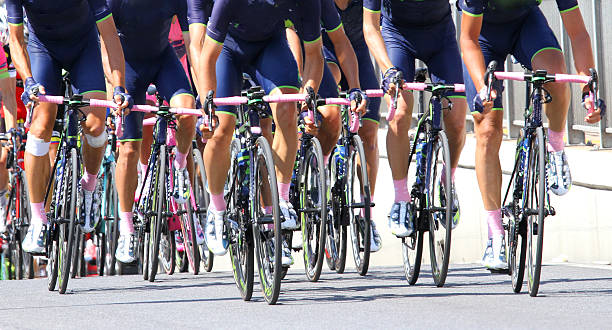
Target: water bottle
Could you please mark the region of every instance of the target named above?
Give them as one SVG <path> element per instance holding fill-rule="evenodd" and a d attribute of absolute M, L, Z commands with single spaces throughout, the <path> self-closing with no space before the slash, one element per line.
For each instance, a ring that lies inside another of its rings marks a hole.
<path fill-rule="evenodd" d="M 423 177 L 423 171 L 425 167 L 424 164 L 425 161 L 427 156 L 426 149 L 427 142 L 425 140 L 424 134 L 420 132 L 419 137 L 419 141 L 416 146 L 416 152 L 415 150 L 417 171 L 416 182 L 420 184 L 421 180 L 420 179 L 422 175 Z"/>
<path fill-rule="evenodd" d="M 249 182 L 250 166 L 249 168 L 250 156 L 248 151 L 246 148 L 242 148 L 237 156 L 238 168 L 239 168 L 238 175 L 243 175 L 243 177 L 239 177 L 238 180 L 239 184 L 241 184 L 241 191 L 243 195 L 248 195 L 249 191 Z"/>
<path fill-rule="evenodd" d="M 337 175 L 340 176 L 344 175 L 345 166 L 346 158 L 346 149 L 344 145 L 342 144 L 338 144 L 335 149 L 334 153 L 334 157 L 336 165 L 337 171 Z"/>

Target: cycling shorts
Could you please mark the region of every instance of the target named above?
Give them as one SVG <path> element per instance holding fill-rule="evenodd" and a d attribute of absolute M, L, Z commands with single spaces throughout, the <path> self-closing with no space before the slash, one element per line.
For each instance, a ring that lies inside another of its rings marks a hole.
<path fill-rule="evenodd" d="M 168 46 L 159 57 L 153 59 L 139 60 L 126 59 L 126 88 L 130 93 L 133 98 L 135 104 L 145 104 L 146 96 L 146 92 L 150 84 L 154 84 L 159 94 L 170 103 L 171 99 L 176 96 L 185 94 L 194 97 L 187 77 L 183 68 L 172 47 Z M 142 132 L 144 112 L 133 111 L 125 117 L 124 131 L 120 141 L 138 141 L 142 140 Z"/>
<path fill-rule="evenodd" d="M 100 92 L 105 93 L 106 88 L 97 30 L 93 27 L 84 39 L 76 41 L 63 41 L 46 44 L 40 41 L 31 33 L 27 47 L 30 59 L 33 78 L 45 88 L 47 95 L 63 95 L 61 86 L 63 69 L 69 72 L 72 85 L 75 93 L 84 94 L 92 92 Z"/>
<path fill-rule="evenodd" d="M 367 45 L 363 45 L 354 48 L 358 63 L 360 86 L 362 90 L 371 89 L 376 89 L 381 88 L 377 78 Z M 370 120 L 379 123 L 380 119 L 380 114 L 381 98 L 368 98 L 367 103 L 367 113 L 361 118 L 365 120 Z M 340 68 L 339 62 L 334 51 L 333 46 L 326 45 L 324 48 L 324 55 L 326 63 L 334 63 Z M 348 86 L 345 77 L 343 77 L 340 84 L 343 90 L 348 90 Z"/>
<path fill-rule="evenodd" d="M 479 42 L 485 60 L 485 64 L 495 59 L 498 64 L 497 71 L 503 71 L 506 57 L 510 54 L 524 66 L 531 70 L 532 68 L 531 64 L 533 59 L 539 52 L 549 49 L 561 50 L 560 46 L 546 19 L 538 7 L 534 7 L 529 14 L 522 18 L 511 22 L 500 24 L 496 24 L 484 22 L 482 26 Z M 476 89 L 469 75 L 468 71 L 464 66 L 464 75 L 466 88 L 466 92 L 469 102 L 470 110 L 474 111 L 472 101 L 477 93 Z M 493 110 L 502 110 L 502 95 L 498 95 L 494 102 Z M 497 90 L 501 90 L 502 82 L 496 80 Z"/>
<path fill-rule="evenodd" d="M 4 50 L 5 49 L 0 48 L 0 79 L 2 79 L 9 78 L 8 65 L 6 54 Z"/>
<path fill-rule="evenodd" d="M 217 85 L 217 97 L 240 96 L 243 83 L 243 73 L 247 73 L 260 84 L 267 95 L 278 88 L 289 88 L 298 91 L 300 86 L 299 81 L 297 64 L 288 45 L 284 29 L 268 39 L 256 42 L 242 40 L 234 37 L 229 33 L 226 38 L 221 53 L 216 63 Z M 219 106 L 215 112 L 236 115 L 236 106 Z"/>
<path fill-rule="evenodd" d="M 415 27 L 397 27 L 387 20 L 383 18 L 381 31 L 391 63 L 402 71 L 405 81 L 410 82 L 414 80 L 415 68 L 415 59 L 419 59 L 427 65 L 432 81 L 448 84 L 463 83 L 462 63 L 457 43 L 455 26 L 449 14 L 445 19 L 432 25 Z M 455 92 L 447 92 L 448 97 L 465 97 L 465 93 Z"/>

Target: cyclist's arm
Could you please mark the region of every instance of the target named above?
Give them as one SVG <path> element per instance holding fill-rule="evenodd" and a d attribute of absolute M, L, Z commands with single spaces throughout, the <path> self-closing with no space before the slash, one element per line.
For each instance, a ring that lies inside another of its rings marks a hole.
<path fill-rule="evenodd" d="M 346 35 L 342 26 L 339 26 L 339 28 L 333 31 L 327 31 L 328 35 L 333 44 L 340 66 L 347 80 L 350 89 L 356 88 L 360 88 L 358 62 L 353 48 L 349 40 Z"/>
<path fill-rule="evenodd" d="M 197 61 L 197 66 L 196 68 L 198 80 L 198 90 L 201 92 L 200 95 L 206 96 L 209 90 L 216 91 L 217 82 L 216 79 L 216 62 L 223 48 L 223 44 L 215 40 L 208 35 L 206 35 L 200 55 Z"/>
<path fill-rule="evenodd" d="M 303 87 L 305 88 L 309 86 L 313 88 L 315 92 L 317 92 L 323 75 L 323 69 L 324 61 L 322 53 L 322 42 L 320 36 L 318 39 L 312 42 L 304 44 L 305 52 L 305 60 L 303 72 Z"/>
<path fill-rule="evenodd" d="M 366 8 L 364 2 L 363 15 L 363 31 L 366 42 L 369 48 L 380 68 L 382 72 L 384 72 L 393 66 L 393 65 L 387 53 L 380 29 L 380 8 L 374 9 Z"/>
<path fill-rule="evenodd" d="M 301 78 L 303 71 L 303 60 L 301 42 L 297 33 L 293 28 L 287 27 L 285 30 L 287 38 L 288 43 L 291 51 L 293 55 L 296 60 L 298 67 L 298 72 Z"/>
<path fill-rule="evenodd" d="M 582 15 L 578 6 L 575 6 L 574 8 L 567 11 L 562 11 L 561 14 L 563 24 L 570 38 L 575 67 L 578 74 L 585 75 L 589 75 L 589 68 L 595 68 L 594 58 L 591 44 L 591 40 L 588 32 L 585 26 Z"/>
<path fill-rule="evenodd" d="M 302 27 L 301 36 L 303 40 L 305 53 L 302 88 L 311 87 L 317 92 L 323 75 L 324 61 L 322 53 L 322 41 L 320 29 L 321 27 L 321 5 L 320 0 L 305 1 L 304 9 L 299 11 L 302 16 Z"/>
<path fill-rule="evenodd" d="M 478 92 L 485 86 L 484 80 L 485 68 L 486 65 L 478 39 L 480 35 L 483 19 L 482 15 L 474 15 L 466 14 L 465 9 L 462 15 L 461 26 L 460 44 L 464 62 Z"/>
<path fill-rule="evenodd" d="M 26 44 L 24 38 L 24 28 L 23 23 L 17 24 L 9 23 L 10 42 L 9 45 L 13 63 L 16 69 L 19 73 L 23 80 L 32 76 L 30 64 L 30 60 L 26 48 Z"/>
<path fill-rule="evenodd" d="M 125 87 L 125 62 L 122 48 L 112 15 L 96 22 L 100 37 L 100 44 L 102 55 L 104 71 L 108 80 L 112 85 L 114 87 L 120 86 Z"/>
<path fill-rule="evenodd" d="M 337 7 L 341 10 L 345 10 L 348 7 L 350 0 L 335 0 L 335 3 Z"/>

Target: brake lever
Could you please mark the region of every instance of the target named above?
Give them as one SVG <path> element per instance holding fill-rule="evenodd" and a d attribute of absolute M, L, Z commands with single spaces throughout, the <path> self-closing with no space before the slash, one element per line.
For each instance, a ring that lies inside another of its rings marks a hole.
<path fill-rule="evenodd" d="M 485 75 L 485 82 L 487 85 L 487 95 L 486 100 L 487 102 L 491 101 L 491 93 L 492 85 L 495 79 L 494 73 L 496 68 L 497 68 L 497 62 L 495 61 L 491 61 L 488 66 Z"/>
<path fill-rule="evenodd" d="M 307 106 L 308 110 L 308 115 L 316 128 L 319 128 L 319 124 L 315 115 L 316 103 L 317 100 L 316 95 L 313 88 L 307 85 L 306 90 L 306 97 L 305 102 Z"/>
<path fill-rule="evenodd" d="M 590 68 L 589 70 L 591 74 L 591 78 L 589 84 L 589 96 L 593 102 L 593 106 L 591 110 L 588 112 L 589 114 L 594 112 L 598 110 L 598 75 L 595 69 L 594 68 Z"/>
<path fill-rule="evenodd" d="M 208 126 L 210 131 L 213 132 L 215 127 L 214 126 L 214 120 L 216 116 L 215 113 L 215 108 L 213 96 L 214 96 L 214 91 L 210 90 L 207 95 L 204 102 L 204 108 L 207 113 L 208 117 Z"/>

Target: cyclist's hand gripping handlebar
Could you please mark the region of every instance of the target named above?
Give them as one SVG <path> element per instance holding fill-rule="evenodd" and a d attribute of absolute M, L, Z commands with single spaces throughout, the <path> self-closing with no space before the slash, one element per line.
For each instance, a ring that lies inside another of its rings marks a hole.
<path fill-rule="evenodd" d="M 217 117 L 215 114 L 216 105 L 215 105 L 213 97 L 214 95 L 214 91 L 210 90 L 207 94 L 205 100 L 204 98 L 203 107 L 204 114 L 208 116 L 208 129 L 212 132 L 214 131 L 215 127 L 215 122 L 218 121 Z"/>

